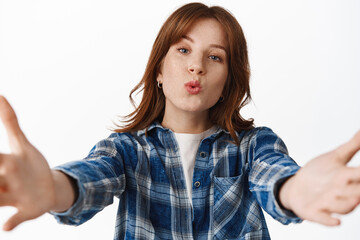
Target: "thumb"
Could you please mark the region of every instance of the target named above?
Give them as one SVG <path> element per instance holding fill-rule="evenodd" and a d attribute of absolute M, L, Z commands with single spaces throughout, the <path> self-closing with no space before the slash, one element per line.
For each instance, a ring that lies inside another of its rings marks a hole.
<path fill-rule="evenodd" d="M 345 164 L 349 162 L 354 155 L 360 150 L 360 129 L 349 141 L 344 144 L 340 146 L 336 149 L 335 150 L 336 153 L 339 158 L 339 160 Z"/>
<path fill-rule="evenodd" d="M 11 149 L 13 150 L 26 140 L 26 138 L 21 129 L 18 122 L 15 112 L 5 97 L 0 95 L 0 117 L 5 127 L 9 140 Z"/>
<path fill-rule="evenodd" d="M 322 211 L 315 213 L 315 216 L 311 219 L 308 220 L 319 223 L 326 226 L 336 226 L 340 225 L 341 222 L 340 219 L 336 218 L 332 216 L 331 217 L 331 213 Z"/>
<path fill-rule="evenodd" d="M 3 226 L 3 230 L 6 231 L 10 231 L 14 229 L 16 227 L 23 222 L 27 220 L 26 216 L 21 212 L 18 212 L 15 214 L 10 218 L 8 220 Z"/>

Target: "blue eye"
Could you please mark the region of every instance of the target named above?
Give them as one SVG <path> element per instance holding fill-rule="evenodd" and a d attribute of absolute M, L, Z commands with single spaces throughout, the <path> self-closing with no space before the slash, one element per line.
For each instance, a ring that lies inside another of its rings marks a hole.
<path fill-rule="evenodd" d="M 221 58 L 217 56 L 211 55 L 209 58 L 212 60 L 217 61 L 221 61 Z"/>
<path fill-rule="evenodd" d="M 189 53 L 189 50 L 184 48 L 179 48 L 178 51 L 182 53 Z"/>

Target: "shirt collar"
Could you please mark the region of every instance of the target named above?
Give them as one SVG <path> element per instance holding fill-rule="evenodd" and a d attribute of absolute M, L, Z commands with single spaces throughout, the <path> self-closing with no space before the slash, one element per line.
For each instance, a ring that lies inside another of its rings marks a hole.
<path fill-rule="evenodd" d="M 138 135 L 143 135 L 147 132 L 149 135 L 152 131 L 156 131 L 167 132 L 172 131 L 168 128 L 166 128 L 161 125 L 158 121 L 154 121 L 149 127 L 138 131 Z M 209 137 L 211 138 L 215 138 L 222 133 L 224 133 L 228 135 L 230 135 L 230 134 L 227 130 L 223 129 L 219 126 L 215 126 L 217 127 L 217 130 Z"/>

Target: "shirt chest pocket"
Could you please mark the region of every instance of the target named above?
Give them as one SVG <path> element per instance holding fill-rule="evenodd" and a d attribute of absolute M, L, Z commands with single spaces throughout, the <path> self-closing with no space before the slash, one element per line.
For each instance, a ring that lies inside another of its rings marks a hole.
<path fill-rule="evenodd" d="M 215 175 L 213 179 L 214 183 L 214 204 L 213 211 L 214 220 L 213 224 L 214 230 L 214 239 L 236 238 L 241 234 L 244 222 L 244 218 L 243 213 L 241 210 L 241 206 L 243 202 L 245 182 L 243 179 L 243 175 L 232 177 L 216 177 Z"/>
<path fill-rule="evenodd" d="M 241 200 L 243 193 L 244 184 L 243 183 L 242 176 L 228 177 L 218 177 L 214 176 L 214 216 L 217 216 L 218 224 L 221 218 L 225 218 L 232 217 L 229 215 L 233 210 L 237 208 Z"/>

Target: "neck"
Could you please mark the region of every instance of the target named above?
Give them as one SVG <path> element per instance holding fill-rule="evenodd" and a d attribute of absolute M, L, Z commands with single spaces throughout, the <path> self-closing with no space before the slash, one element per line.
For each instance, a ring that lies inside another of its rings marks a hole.
<path fill-rule="evenodd" d="M 194 134 L 203 132 L 209 129 L 213 125 L 210 121 L 208 115 L 208 111 L 202 112 L 195 112 L 197 113 L 191 112 L 182 112 L 181 114 L 171 113 L 170 112 L 165 110 L 163 121 L 161 123 L 162 126 L 170 129 L 174 132 L 179 133 L 192 133 Z"/>

